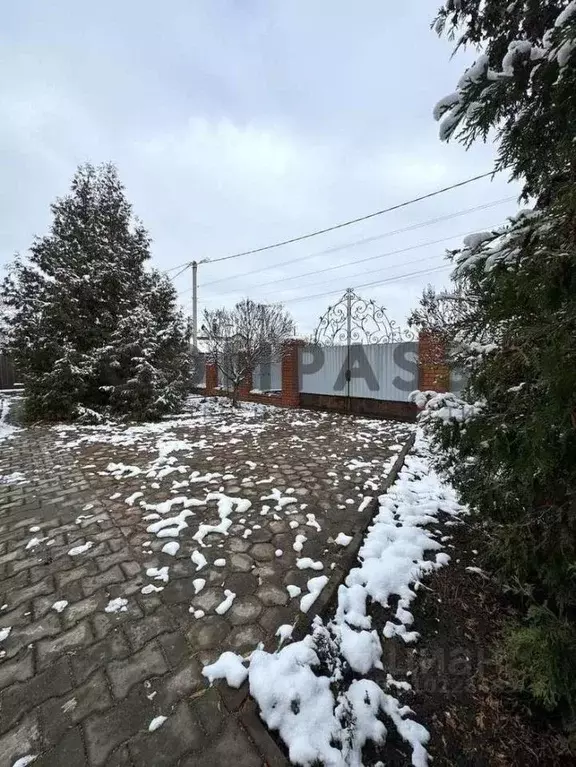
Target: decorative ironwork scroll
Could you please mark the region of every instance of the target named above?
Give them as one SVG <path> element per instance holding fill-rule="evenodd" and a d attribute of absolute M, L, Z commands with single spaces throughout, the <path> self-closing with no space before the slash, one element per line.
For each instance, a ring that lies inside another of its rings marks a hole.
<path fill-rule="evenodd" d="M 387 316 L 385 308 L 376 304 L 373 300 L 364 299 L 356 294 L 353 289 L 349 288 L 337 303 L 328 307 L 327 311 L 321 316 L 314 334 L 314 342 L 321 345 L 332 345 L 375 344 L 379 343 L 411 341 L 415 339 L 415 334 L 407 329 L 403 329 L 394 321 Z"/>

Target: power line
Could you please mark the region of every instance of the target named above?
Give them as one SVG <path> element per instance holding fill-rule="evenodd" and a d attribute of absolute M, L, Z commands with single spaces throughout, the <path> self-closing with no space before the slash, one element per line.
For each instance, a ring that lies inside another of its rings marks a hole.
<path fill-rule="evenodd" d="M 174 280 L 176 279 L 182 274 L 190 267 L 191 263 L 189 262 L 173 277 L 172 277 L 168 279 Z"/>
<path fill-rule="evenodd" d="M 355 286 L 355 289 L 376 286 L 400 280 L 409 277 L 431 273 L 446 269 L 452 268 L 452 264 L 447 264 L 407 273 L 390 278 L 385 279 L 362 284 Z M 342 288 L 333 290 L 308 296 L 304 296 L 286 300 L 281 302 L 283 304 L 294 303 L 300 301 L 304 301 L 342 293 Z"/>
<path fill-rule="evenodd" d="M 446 192 L 466 185 L 487 177 L 495 175 L 495 171 L 490 171 L 439 189 L 421 196 L 402 202 L 381 210 L 303 235 L 292 238 L 265 246 L 245 251 L 214 259 L 210 259 L 210 263 L 215 263 L 258 253 L 262 252 L 297 242 L 314 237 L 374 218 L 389 212 L 403 208 L 415 203 L 428 199 Z M 188 265 L 188 263 L 184 263 L 165 271 L 169 272 Z"/>
<path fill-rule="evenodd" d="M 320 269 L 298 274 L 288 277 L 256 284 L 249 287 L 253 289 L 285 282 L 291 280 L 298 279 L 324 273 L 351 266 L 364 263 L 399 254 L 408 252 L 422 248 L 444 243 L 454 239 L 459 239 L 464 237 L 470 233 L 468 231 L 435 240 L 428 241 L 403 248 L 343 263 Z M 245 291 L 236 289 L 218 293 L 219 296 L 242 292 Z M 182 295 L 189 291 L 184 291 L 178 295 Z"/>
<path fill-rule="evenodd" d="M 422 228 L 475 212 L 491 208 L 516 199 L 516 196 L 511 196 L 453 213 L 419 222 L 403 228 L 385 232 L 381 234 L 361 239 L 356 241 L 335 246 L 321 251 L 267 266 L 262 267 L 242 273 L 220 278 L 202 284 L 199 286 L 203 288 L 234 279 L 238 279 L 268 270 L 281 268 L 296 263 L 326 255 L 350 248 L 380 240 L 388 237 Z M 190 292 L 189 288 L 182 293 Z M 285 279 L 293 279 L 293 277 L 286 277 Z M 270 283 L 260 283 L 265 285 Z"/>
<path fill-rule="evenodd" d="M 353 219 L 319 230 L 303 235 L 258 248 L 233 254 L 219 258 L 210 260 L 210 263 L 215 263 L 248 255 L 251 255 L 297 242 L 314 237 L 374 218 L 383 214 L 394 211 L 413 204 L 463 186 L 486 177 L 494 175 L 494 170 L 434 191 L 418 197 L 360 217 Z"/>
<path fill-rule="evenodd" d="M 413 264 L 417 264 L 439 258 L 437 254 L 431 256 L 429 255 L 413 260 L 405 262 L 402 265 L 398 264 L 392 266 L 410 266 Z M 385 269 L 389 269 L 391 267 L 381 266 L 376 269 L 367 271 L 362 273 L 362 276 L 364 276 L 381 272 Z M 285 290 L 280 290 L 279 294 L 274 293 L 274 298 L 279 301 L 283 302 L 281 295 L 283 293 L 296 290 L 298 288 L 288 288 Z M 308 288 L 325 284 L 325 281 L 321 281 L 305 285 Z M 336 279 L 341 280 L 347 278 L 338 277 L 330 279 Z M 214 296 L 214 299 L 218 299 L 218 296 Z M 291 298 L 286 300 L 292 300 Z"/>

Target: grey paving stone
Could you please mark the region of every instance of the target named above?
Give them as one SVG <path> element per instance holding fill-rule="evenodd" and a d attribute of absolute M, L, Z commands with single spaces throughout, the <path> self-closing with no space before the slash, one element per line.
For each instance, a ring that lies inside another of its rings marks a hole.
<path fill-rule="evenodd" d="M 114 660 L 127 657 L 131 652 L 130 646 L 126 638 L 120 630 L 115 630 L 108 637 L 85 648 L 70 658 L 74 675 L 77 683 L 82 683 L 94 671 L 99 668 L 105 668 L 107 664 Z"/>
<path fill-rule="evenodd" d="M 85 720 L 82 726 L 89 760 L 91 767 L 103 767 L 108 761 L 109 756 L 120 746 L 124 744 L 140 730 L 147 729 L 149 723 L 155 715 L 152 703 L 147 700 L 143 691 L 135 690 L 131 695 L 104 713 L 94 715 Z"/>
<path fill-rule="evenodd" d="M 10 767 L 20 758 L 32 754 L 36 754 L 40 752 L 42 747 L 41 734 L 38 718 L 36 712 L 26 716 L 20 721 L 16 727 L 0 737 L 0 765 Z"/>
<path fill-rule="evenodd" d="M 104 673 L 101 669 L 91 676 L 84 684 L 69 691 L 66 695 L 59 697 L 52 697 L 41 707 L 41 719 L 50 725 L 46 729 L 46 740 L 52 744 L 58 744 L 67 729 L 91 715 L 109 708 L 113 701 L 107 685 L 107 681 Z"/>
<path fill-rule="evenodd" d="M 82 587 L 85 596 L 89 596 L 98 590 L 104 587 L 122 582 L 125 580 L 125 575 L 119 566 L 116 565 L 108 570 L 99 574 L 86 577 L 82 579 Z"/>
<path fill-rule="evenodd" d="M 34 761 L 34 767 L 80 767 L 87 764 L 86 756 L 80 726 L 68 730 L 64 733 L 56 746 L 39 755 Z"/>
<path fill-rule="evenodd" d="M 59 696 L 72 689 L 72 681 L 68 665 L 65 659 L 62 659 L 43 672 L 25 681 L 14 684 L 2 692 L 2 714 L 0 718 L 0 732 L 6 732 L 25 712 L 33 710 L 50 697 Z"/>
<path fill-rule="evenodd" d="M 106 666 L 113 692 L 116 698 L 124 698 L 135 684 L 151 677 L 164 674 L 169 670 L 159 646 L 152 642 L 141 650 L 133 654 L 124 660 L 113 661 Z"/>
<path fill-rule="evenodd" d="M 191 751 L 199 751 L 205 744 L 205 735 L 199 723 L 193 717 L 186 703 L 181 702 L 160 728 L 151 733 L 142 733 L 133 738 L 129 743 L 130 752 L 135 763 L 142 767 L 167 767 L 174 764 L 175 760 Z M 201 763 L 211 764 L 203 761 L 204 755 L 198 754 L 197 758 Z"/>
<path fill-rule="evenodd" d="M 231 755 L 233 755 L 234 767 L 265 767 L 265 762 L 255 751 L 246 734 L 240 728 L 234 719 L 229 718 L 219 737 L 213 741 L 209 747 L 202 751 L 202 763 L 211 767 L 230 767 Z M 200 767 L 196 757 L 191 756 L 182 761 L 181 767 Z"/>
<path fill-rule="evenodd" d="M 22 682 L 30 678 L 33 673 L 33 656 L 32 651 L 26 650 L 13 660 L 9 661 L 5 661 L 0 664 L 0 690 L 4 689 L 15 682 Z"/>
<path fill-rule="evenodd" d="M 137 651 L 151 639 L 165 632 L 175 628 L 170 613 L 168 613 L 165 607 L 160 607 L 153 615 L 147 616 L 139 620 L 129 623 L 125 626 L 125 630 L 133 648 Z"/>
<path fill-rule="evenodd" d="M 81 646 L 90 644 L 92 641 L 92 631 L 87 621 L 83 621 L 72 628 L 50 639 L 45 639 L 39 642 L 37 646 L 37 655 L 39 667 L 44 668 L 52 662 L 57 657 L 65 653 L 70 652 Z"/>

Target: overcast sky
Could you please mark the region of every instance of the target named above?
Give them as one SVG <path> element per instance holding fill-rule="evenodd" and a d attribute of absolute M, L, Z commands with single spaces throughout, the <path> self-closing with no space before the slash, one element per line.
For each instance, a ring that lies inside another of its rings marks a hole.
<path fill-rule="evenodd" d="M 77 163 L 115 161 L 134 209 L 152 234 L 154 265 L 166 270 L 190 259 L 214 258 L 295 236 L 392 205 L 491 169 L 495 150 L 480 145 L 467 152 L 458 144 L 441 144 L 431 113 L 435 101 L 452 90 L 470 55 L 450 60 L 451 44 L 429 30 L 438 0 L 365 0 L 357 4 L 344 0 L 102 0 L 87 5 L 76 0 L 22 0 L 5 4 L 0 32 L 0 262 L 7 262 L 50 226 L 49 203 L 66 192 Z M 230 304 L 242 296 L 286 302 L 302 332 L 312 332 L 318 316 L 345 289 L 443 265 L 444 247 L 455 247 L 463 234 L 496 225 L 515 210 L 517 189 L 503 178 L 484 180 L 390 214 L 297 244 L 199 269 L 201 308 Z M 392 318 L 403 322 L 425 284 L 447 285 L 449 269 L 358 289 L 359 293 L 386 306 Z M 380 235 L 510 197 L 514 200 L 403 233 Z M 190 308 L 189 274 L 175 280 L 184 306 Z M 448 241 L 357 263 L 362 259 L 450 237 Z M 328 249 L 377 236 L 374 241 L 320 255 Z M 340 264 L 349 266 L 299 277 Z M 291 259 L 302 259 L 293 265 L 276 266 Z"/>

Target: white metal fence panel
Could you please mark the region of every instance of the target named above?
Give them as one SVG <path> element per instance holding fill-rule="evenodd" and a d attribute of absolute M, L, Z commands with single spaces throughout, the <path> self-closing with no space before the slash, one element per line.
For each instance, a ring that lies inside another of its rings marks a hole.
<path fill-rule="evenodd" d="M 320 346 L 310 345 L 302 348 L 300 354 L 300 392 L 307 393 L 358 397 L 396 401 L 408 401 L 410 393 L 418 387 L 418 365 L 417 360 L 418 344 L 414 342 L 402 342 L 366 345 L 351 345 L 349 351 L 347 346 Z M 349 387 L 345 374 L 350 369 L 350 382 Z"/>
<path fill-rule="evenodd" d="M 217 368 L 218 380 L 218 387 L 227 390 L 231 390 L 234 388 L 231 380 L 225 375 L 220 367 Z M 224 363 L 223 368 L 230 370 Z"/>
<path fill-rule="evenodd" d="M 414 342 L 400 342 L 354 346 L 350 346 L 350 367 L 351 373 L 350 396 L 392 401 L 408 401 L 410 393 L 418 388 L 418 369 L 417 356 L 418 344 Z"/>
<path fill-rule="evenodd" d="M 462 369 L 455 368 L 450 370 L 450 392 L 454 393 L 459 396 L 461 396 L 466 386 L 467 382 L 467 376 Z"/>
<path fill-rule="evenodd" d="M 192 364 L 193 366 L 192 371 L 193 381 L 194 385 L 203 388 L 206 384 L 206 355 L 202 354 L 199 354 L 194 357 Z"/>
<path fill-rule="evenodd" d="M 253 389 L 266 392 L 271 391 L 278 391 L 282 389 L 281 362 L 266 362 L 257 365 L 254 370 L 252 376 L 252 381 Z"/>
<path fill-rule="evenodd" d="M 346 394 L 347 388 L 345 377 L 347 353 L 347 348 L 339 346 L 325 346 L 307 345 L 300 349 L 299 369 L 300 375 L 300 392 L 333 395 L 341 395 Z"/>

